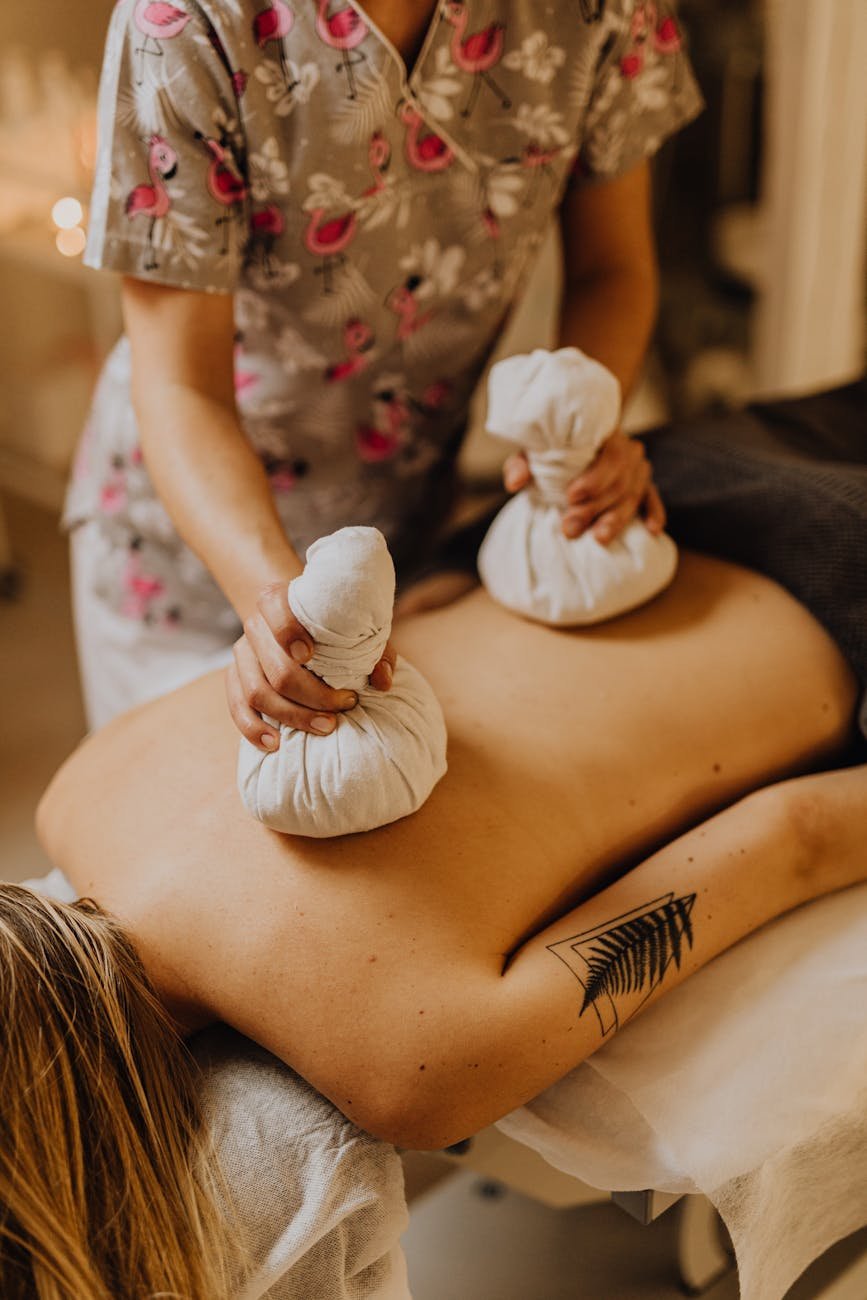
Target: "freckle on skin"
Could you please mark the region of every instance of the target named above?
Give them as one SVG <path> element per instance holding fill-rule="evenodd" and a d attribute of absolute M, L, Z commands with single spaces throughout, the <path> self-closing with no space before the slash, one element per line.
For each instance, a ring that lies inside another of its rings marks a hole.
<path fill-rule="evenodd" d="M 371 955 L 368 959 L 368 961 L 372 963 L 377 961 L 377 956 L 375 955 Z"/>
<path fill-rule="evenodd" d="M 721 766 L 718 762 L 713 764 L 713 771 L 718 774 L 721 770 Z"/>
<path fill-rule="evenodd" d="M 419 1069 L 420 1071 L 424 1071 L 426 1067 L 425 1068 L 425 1064 L 420 1064 Z"/>
<path fill-rule="evenodd" d="M 688 856 L 688 862 L 692 863 L 694 860 L 694 858 L 690 856 L 689 858 Z"/>

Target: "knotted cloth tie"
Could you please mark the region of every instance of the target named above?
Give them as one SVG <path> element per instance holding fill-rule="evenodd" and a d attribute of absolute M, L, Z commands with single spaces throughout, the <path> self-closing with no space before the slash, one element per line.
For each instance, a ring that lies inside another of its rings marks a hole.
<path fill-rule="evenodd" d="M 551 352 L 542 349 L 499 362 L 491 371 L 488 389 L 487 431 L 526 450 L 533 481 L 502 508 L 481 546 L 478 563 L 483 582 L 494 599 L 518 613 L 555 626 L 573 626 L 603 621 L 649 600 L 670 582 L 676 567 L 676 549 L 669 536 L 652 536 L 641 520 L 633 520 L 616 540 L 604 547 L 589 531 L 572 540 L 562 534 L 562 513 L 568 502 L 567 487 L 594 459 L 600 447 L 617 426 L 620 414 L 620 387 L 613 373 L 573 347 Z"/>
<path fill-rule="evenodd" d="M 365 527 L 346 527 L 328 537 L 317 540 L 308 548 L 305 571 L 289 584 L 289 607 L 314 640 L 314 654 L 305 666 L 333 688 L 360 691 L 367 689 L 369 675 L 381 658 L 391 632 L 395 587 L 395 569 L 384 538 L 378 530 Z"/>

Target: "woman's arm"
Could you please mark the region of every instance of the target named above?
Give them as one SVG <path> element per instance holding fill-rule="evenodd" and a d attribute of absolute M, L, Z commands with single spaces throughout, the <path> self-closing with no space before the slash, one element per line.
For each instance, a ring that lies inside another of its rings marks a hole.
<path fill-rule="evenodd" d="M 758 791 L 673 842 L 505 957 L 505 972 L 492 968 L 455 992 L 455 1005 L 434 1006 L 422 1029 L 411 1014 L 378 1048 L 380 1085 L 372 1115 L 359 1114 L 356 1121 L 403 1147 L 434 1150 L 468 1137 L 541 1092 L 588 1057 L 637 1014 L 719 954 L 772 919 L 815 898 L 867 879 L 867 766 L 784 782 Z"/>
<path fill-rule="evenodd" d="M 158 493 L 179 532 L 211 572 L 244 622 L 245 634 L 235 647 L 235 665 L 226 684 L 230 710 L 239 730 L 259 748 L 276 748 L 280 733 L 262 720 L 261 713 L 294 727 L 319 733 L 333 729 L 335 711 L 353 706 L 354 695 L 334 691 L 300 667 L 313 651 L 310 637 L 288 610 L 285 593 L 289 582 L 304 566 L 284 533 L 262 465 L 244 435 L 235 406 L 233 360 L 234 324 L 232 295 L 189 291 L 124 277 L 122 306 L 132 354 L 132 393 L 145 461 Z"/>
<path fill-rule="evenodd" d="M 232 296 L 177 289 L 126 277 L 123 281 L 124 318 L 132 353 L 132 393 L 147 469 L 181 536 L 206 564 L 243 621 L 254 613 L 259 592 L 272 580 L 287 584 L 304 566 L 286 537 L 262 465 L 243 434 L 235 406 L 233 361 L 234 325 Z"/>
<path fill-rule="evenodd" d="M 645 161 L 616 180 L 568 188 L 560 210 L 564 284 L 560 313 L 558 346 L 576 346 L 608 367 L 620 382 L 624 400 L 628 397 L 641 370 L 656 317 L 658 294 L 658 270 L 652 230 L 650 173 L 649 164 Z"/>
<path fill-rule="evenodd" d="M 577 347 L 606 366 L 618 378 L 625 401 L 641 371 L 656 316 L 658 293 L 658 272 L 652 229 L 649 164 L 645 161 L 622 176 L 603 183 L 570 186 L 560 207 L 560 228 L 563 253 L 563 286 L 557 346 Z M 591 524 L 599 541 L 612 541 L 642 507 L 651 531 L 662 531 L 666 515 L 652 481 L 643 446 L 614 429 L 591 466 L 569 486 L 570 507 L 564 512 L 563 531 L 567 537 L 579 537 Z M 506 487 L 513 492 L 524 486 L 530 476 L 525 457 L 519 454 L 505 464 Z"/>

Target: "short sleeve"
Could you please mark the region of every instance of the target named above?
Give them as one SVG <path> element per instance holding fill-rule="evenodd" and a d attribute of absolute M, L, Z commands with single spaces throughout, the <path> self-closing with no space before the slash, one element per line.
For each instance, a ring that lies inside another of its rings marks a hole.
<path fill-rule="evenodd" d="M 576 169 L 577 180 L 603 180 L 618 177 L 658 150 L 664 141 L 696 116 L 704 106 L 686 51 L 686 37 L 671 0 L 610 0 L 604 11 L 605 29 L 587 111 L 585 115 Z"/>
<path fill-rule="evenodd" d="M 250 224 L 244 138 L 233 76 L 220 38 L 199 6 L 186 0 L 184 7 L 163 1 L 120 0 L 114 10 L 107 39 L 99 91 L 98 147 L 85 264 L 158 282 L 213 292 L 230 292 L 237 286 Z"/>

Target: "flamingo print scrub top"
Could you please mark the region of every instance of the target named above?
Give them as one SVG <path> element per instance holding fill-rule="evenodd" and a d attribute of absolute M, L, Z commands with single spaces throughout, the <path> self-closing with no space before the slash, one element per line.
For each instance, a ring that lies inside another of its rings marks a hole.
<path fill-rule="evenodd" d="M 234 385 L 243 429 L 265 465 L 287 533 L 298 550 L 342 524 L 375 524 L 385 533 L 400 567 L 443 517 L 471 394 L 567 185 L 615 177 L 652 152 L 701 107 L 676 18 L 665 0 L 445 0 L 437 4 L 412 72 L 358 4 L 343 0 L 119 0 L 112 15 L 100 87 L 98 160 L 85 261 L 146 280 L 234 295 L 237 336 Z M 122 611 L 124 566 L 133 548 L 137 564 L 155 575 L 160 607 L 147 618 L 204 627 L 233 618 L 213 580 L 177 535 L 147 476 L 131 406 L 129 347 L 122 338 L 103 368 L 67 500 L 66 524 L 97 520 L 103 539 L 99 594 Z"/>

